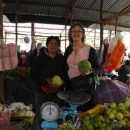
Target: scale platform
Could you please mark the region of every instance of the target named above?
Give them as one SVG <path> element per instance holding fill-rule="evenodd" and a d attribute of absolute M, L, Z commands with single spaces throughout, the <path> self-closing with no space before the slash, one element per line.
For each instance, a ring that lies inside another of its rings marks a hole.
<path fill-rule="evenodd" d="M 77 91 L 60 91 L 62 92 L 58 92 L 57 95 L 59 98 L 63 100 L 72 104 L 77 104 L 81 105 L 87 102 L 91 99 L 91 95 L 89 93 Z"/>

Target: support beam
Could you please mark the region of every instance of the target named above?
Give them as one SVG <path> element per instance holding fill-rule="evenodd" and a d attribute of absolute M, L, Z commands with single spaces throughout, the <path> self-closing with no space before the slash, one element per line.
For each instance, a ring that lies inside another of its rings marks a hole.
<path fill-rule="evenodd" d="M 100 58 L 101 50 L 103 42 L 103 23 L 100 23 L 100 46 L 99 50 L 98 59 Z M 103 18 L 103 6 L 104 0 L 101 0 L 100 9 L 100 19 L 102 22 Z M 102 74 L 102 68 L 100 71 L 100 74 L 99 74 L 101 78 Z"/>
<path fill-rule="evenodd" d="M 31 46 L 31 52 L 35 49 L 36 45 L 35 44 L 34 35 L 35 37 L 34 27 L 34 23 L 32 21 L 31 28 L 31 37 L 32 41 Z"/>
<path fill-rule="evenodd" d="M 119 12 L 118 14 L 120 14 L 124 12 L 127 14 L 128 9 L 130 8 L 130 3 L 129 5 Z M 109 17 L 109 22 L 110 22 L 114 19 L 115 19 L 114 15 L 111 19 Z"/>
<path fill-rule="evenodd" d="M 63 29 L 60 34 L 61 36 L 64 31 L 65 31 L 66 27 L 65 25 Z"/>
<path fill-rule="evenodd" d="M 4 104 L 5 101 L 4 96 L 4 71 L 0 71 L 0 103 Z M 0 39 L 3 39 L 3 13 L 2 0 L 0 0 Z M 0 42 L 0 44 L 1 44 L 1 43 Z"/>
<path fill-rule="evenodd" d="M 77 4 L 79 0 L 75 0 L 75 1 L 70 10 L 69 13 L 68 13 L 66 18 L 64 22 L 66 22 L 69 17 L 70 17 L 71 13 L 71 12 L 75 7 Z"/>

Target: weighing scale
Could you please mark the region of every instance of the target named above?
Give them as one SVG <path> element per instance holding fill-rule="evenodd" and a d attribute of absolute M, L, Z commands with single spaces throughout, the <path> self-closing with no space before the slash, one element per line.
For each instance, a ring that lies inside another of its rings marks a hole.
<path fill-rule="evenodd" d="M 66 118 L 69 114 L 70 117 L 72 117 L 72 125 L 75 129 L 76 127 L 78 115 L 77 107 L 84 104 L 84 103 L 88 102 L 91 98 L 90 94 L 86 93 L 87 92 L 73 91 L 64 91 L 66 92 L 62 91 L 64 92 L 58 92 L 57 95 L 60 99 L 64 100 L 65 102 L 69 104 L 69 107 L 64 107 L 64 106 L 60 109 L 56 103 L 52 102 L 47 102 L 42 105 L 40 110 L 42 118 L 45 120 L 43 121 L 42 122 L 41 127 L 45 130 L 55 129 L 58 128 L 57 118 L 58 119 L 61 111 L 62 114 L 62 117 L 63 123 L 66 122 Z"/>

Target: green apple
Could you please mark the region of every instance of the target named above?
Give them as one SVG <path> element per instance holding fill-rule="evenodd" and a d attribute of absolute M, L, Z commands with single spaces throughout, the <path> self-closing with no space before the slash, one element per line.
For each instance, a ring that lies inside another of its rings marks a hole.
<path fill-rule="evenodd" d="M 119 103 L 118 105 L 123 105 L 123 103 Z"/>
<path fill-rule="evenodd" d="M 82 128 L 82 130 L 87 130 L 87 126 L 85 125 L 83 125 Z"/>
<path fill-rule="evenodd" d="M 101 115 L 97 115 L 97 120 L 101 122 L 105 122 L 105 120 L 103 116 Z"/>
<path fill-rule="evenodd" d="M 112 111 L 112 108 L 108 107 L 107 110 L 108 111 Z"/>
<path fill-rule="evenodd" d="M 117 105 L 117 111 L 120 112 L 124 112 L 126 109 L 127 108 L 123 105 Z"/>
<path fill-rule="evenodd" d="M 126 102 L 127 100 L 130 104 L 130 99 L 126 99 Z"/>
<path fill-rule="evenodd" d="M 108 119 L 114 120 L 115 118 L 115 114 L 112 112 L 110 112 L 108 116 L 110 118 Z"/>
<path fill-rule="evenodd" d="M 123 114 L 124 114 L 124 117 L 129 117 L 130 115 L 129 111 L 127 110 L 125 110 Z"/>
<path fill-rule="evenodd" d="M 110 107 L 113 109 L 115 109 L 117 105 L 115 102 L 111 102 L 113 103 L 110 103 Z"/>
<path fill-rule="evenodd" d="M 105 130 L 105 128 L 101 128 L 98 130 Z"/>
<path fill-rule="evenodd" d="M 115 118 L 113 121 L 114 122 L 118 122 Z"/>
<path fill-rule="evenodd" d="M 93 113 L 89 115 L 91 117 L 89 118 L 94 118 L 96 115 L 97 114 Z"/>
<path fill-rule="evenodd" d="M 118 112 L 117 109 L 113 109 L 112 112 L 116 114 Z"/>
<path fill-rule="evenodd" d="M 104 121 L 103 124 L 102 122 L 100 126 L 99 124 L 99 128 L 105 128 L 106 127 L 106 123 Z"/>
<path fill-rule="evenodd" d="M 84 120 L 89 120 L 91 118 L 89 116 L 85 116 Z"/>
<path fill-rule="evenodd" d="M 114 123 L 110 123 L 110 127 L 113 129 L 117 128 L 116 127 L 116 124 Z"/>
<path fill-rule="evenodd" d="M 126 126 L 129 126 L 130 128 L 130 121 L 127 121 Z"/>
<path fill-rule="evenodd" d="M 126 100 L 123 104 L 126 108 L 126 109 L 130 107 L 130 102 Z"/>
<path fill-rule="evenodd" d="M 93 130 L 94 128 L 92 124 L 88 124 L 86 128 L 89 130 Z"/>
<path fill-rule="evenodd" d="M 129 119 L 125 117 L 124 117 L 123 121 L 124 119 L 127 123 Z"/>
<path fill-rule="evenodd" d="M 111 127 L 107 125 L 105 128 L 105 130 L 112 130 L 112 128 Z"/>
<path fill-rule="evenodd" d="M 110 119 L 107 117 L 103 117 L 105 118 L 105 121 L 108 125 L 110 123 Z"/>
<path fill-rule="evenodd" d="M 84 124 L 85 125 L 86 125 L 90 124 L 90 120 L 87 120 L 83 122 Z"/>
<path fill-rule="evenodd" d="M 123 113 L 119 112 L 117 112 L 116 115 L 116 119 L 118 120 L 122 120 L 124 117 Z"/>
<path fill-rule="evenodd" d="M 95 129 L 99 128 L 99 126 L 100 124 L 96 121 L 93 125 Z"/>
<path fill-rule="evenodd" d="M 111 111 L 108 111 L 107 109 L 106 113 L 107 117 Z"/>
<path fill-rule="evenodd" d="M 119 123 L 121 126 L 126 126 L 126 122 L 124 120 L 120 120 Z"/>

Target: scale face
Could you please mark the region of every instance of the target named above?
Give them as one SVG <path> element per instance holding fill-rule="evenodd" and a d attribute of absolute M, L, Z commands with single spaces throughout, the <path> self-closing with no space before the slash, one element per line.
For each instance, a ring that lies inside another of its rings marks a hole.
<path fill-rule="evenodd" d="M 57 104 L 53 102 L 47 102 L 42 105 L 40 110 L 42 118 L 47 121 L 52 121 L 56 120 L 59 116 L 60 112 L 60 110 Z"/>

